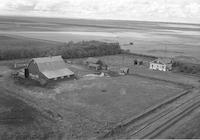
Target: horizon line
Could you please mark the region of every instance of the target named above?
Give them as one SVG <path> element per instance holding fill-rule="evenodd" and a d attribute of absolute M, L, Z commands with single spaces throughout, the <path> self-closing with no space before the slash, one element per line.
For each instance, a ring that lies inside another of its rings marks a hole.
<path fill-rule="evenodd" d="M 48 16 L 44 16 L 32 15 L 33 16 L 25 15 L 16 15 L 12 14 L 14 15 L 8 14 L 6 15 L 0 14 L 0 17 L 22 17 L 35 18 L 39 18 L 54 19 L 66 19 L 81 20 L 86 20 L 101 21 L 122 21 L 137 22 L 147 22 L 162 23 L 166 23 L 181 24 L 189 24 L 200 25 L 200 23 L 192 22 L 185 22 L 169 21 L 153 20 L 144 20 L 132 19 L 134 20 L 128 19 L 120 19 L 104 18 L 106 19 L 100 18 L 88 18 L 72 17 L 66 17 L 56 16 L 52 17 Z"/>

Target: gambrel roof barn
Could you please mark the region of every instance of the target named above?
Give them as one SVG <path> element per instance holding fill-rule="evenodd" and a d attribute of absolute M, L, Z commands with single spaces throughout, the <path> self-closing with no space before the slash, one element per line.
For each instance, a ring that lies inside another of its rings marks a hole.
<path fill-rule="evenodd" d="M 49 80 L 53 79 L 56 80 L 57 78 L 61 78 L 73 76 L 74 74 L 75 73 L 68 69 L 64 61 L 61 56 L 54 56 L 50 57 L 46 57 L 36 58 L 31 59 L 31 60 L 27 68 L 30 76 L 36 79 L 40 79 Z"/>

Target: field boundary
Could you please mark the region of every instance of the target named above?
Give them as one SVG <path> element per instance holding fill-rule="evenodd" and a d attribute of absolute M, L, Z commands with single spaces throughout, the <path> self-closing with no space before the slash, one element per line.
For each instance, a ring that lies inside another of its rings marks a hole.
<path fill-rule="evenodd" d="M 116 124 L 116 126 L 108 132 L 107 132 L 101 136 L 99 137 L 101 138 L 105 138 L 110 137 L 116 134 L 118 134 L 122 131 L 123 127 L 125 127 L 131 123 L 133 123 L 141 119 L 146 117 L 148 115 L 153 113 L 157 110 L 177 100 L 183 96 L 184 96 L 190 93 L 191 91 L 191 89 L 188 89 L 183 91 L 177 95 L 170 98 L 166 100 L 165 100 L 159 104 L 151 107 L 144 111 L 145 112 L 140 113 L 137 115 L 129 118 Z"/>

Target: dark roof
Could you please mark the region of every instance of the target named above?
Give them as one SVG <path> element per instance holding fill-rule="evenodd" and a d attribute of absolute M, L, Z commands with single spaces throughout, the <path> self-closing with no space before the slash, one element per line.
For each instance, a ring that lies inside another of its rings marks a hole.
<path fill-rule="evenodd" d="M 98 61 L 102 61 L 101 60 L 96 58 L 90 57 L 86 60 L 87 63 L 91 63 L 96 64 L 100 62 Z"/>
<path fill-rule="evenodd" d="M 32 59 L 37 65 L 41 73 L 42 73 L 49 79 L 60 77 L 72 75 L 74 75 L 74 72 L 73 72 L 67 68 L 67 67 L 64 61 L 61 56 L 51 56 L 53 57 L 48 57 L 34 58 Z"/>

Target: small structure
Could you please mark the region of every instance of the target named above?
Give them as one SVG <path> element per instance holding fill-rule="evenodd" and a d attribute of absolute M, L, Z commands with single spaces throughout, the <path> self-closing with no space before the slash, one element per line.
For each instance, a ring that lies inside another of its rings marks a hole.
<path fill-rule="evenodd" d="M 41 84 L 45 84 L 48 80 L 57 80 L 58 78 L 62 79 L 66 77 L 70 78 L 71 77 L 75 75 L 74 72 L 73 72 L 67 68 L 65 63 L 61 56 L 52 56 L 54 57 L 50 57 L 32 58 L 30 62 L 25 70 L 25 76 L 26 78 L 30 77 L 32 79 L 36 79 L 34 80 L 40 81 Z"/>
<path fill-rule="evenodd" d="M 149 68 L 153 70 L 168 71 L 172 70 L 172 59 L 168 58 L 159 58 L 151 62 L 150 63 L 150 67 Z"/>
<path fill-rule="evenodd" d="M 135 59 L 134 61 L 134 65 L 139 65 L 139 66 L 143 65 L 143 61 L 141 60 L 139 60 Z"/>
<path fill-rule="evenodd" d="M 131 42 L 128 44 L 132 45 L 135 43 Z"/>
<path fill-rule="evenodd" d="M 91 57 L 89 57 L 85 62 L 86 66 L 87 64 L 89 68 L 97 70 L 103 70 L 101 69 L 106 70 L 107 70 L 107 65 L 99 59 Z"/>
<path fill-rule="evenodd" d="M 137 65 L 138 64 L 138 60 L 136 58 L 134 61 L 134 65 Z"/>
<path fill-rule="evenodd" d="M 101 69 L 101 66 L 99 64 L 95 64 L 91 63 L 87 66 L 92 69 L 99 70 Z"/>
<path fill-rule="evenodd" d="M 129 74 L 129 68 L 125 67 L 121 68 L 120 69 L 119 75 L 120 74 L 121 75 L 125 75 Z"/>
<path fill-rule="evenodd" d="M 98 65 L 102 64 L 102 61 L 99 59 L 91 57 L 90 57 L 84 62 L 87 64 L 100 64 Z"/>
<path fill-rule="evenodd" d="M 14 63 L 14 69 L 21 69 L 27 67 L 27 64 L 25 63 Z"/>

